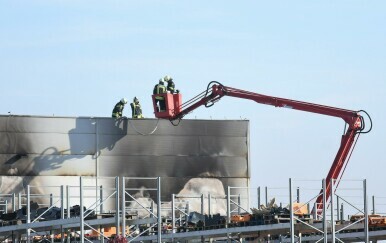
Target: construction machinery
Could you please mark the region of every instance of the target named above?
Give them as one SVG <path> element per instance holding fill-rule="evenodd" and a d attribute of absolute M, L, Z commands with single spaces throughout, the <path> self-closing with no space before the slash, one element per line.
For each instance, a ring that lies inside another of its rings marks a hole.
<path fill-rule="evenodd" d="M 326 200 L 328 203 L 331 193 L 332 185 L 338 185 L 347 165 L 356 142 L 360 134 L 370 132 L 372 128 L 372 122 L 368 113 L 363 110 L 355 111 L 306 102 L 282 98 L 260 94 L 225 86 L 216 81 L 212 81 L 208 85 L 206 90 L 182 104 L 182 93 L 174 94 L 169 93 L 153 95 L 153 99 L 154 113 L 157 118 L 168 119 L 176 126 L 184 116 L 201 106 L 209 107 L 213 106 L 215 102 L 219 101 L 223 96 L 227 96 L 252 100 L 261 104 L 292 109 L 340 118 L 344 120 L 345 124 L 345 132 L 342 136 L 340 146 L 326 178 Z M 155 100 L 156 95 L 164 97 L 166 107 L 165 111 L 159 112 Z M 323 195 L 321 192 L 316 200 L 317 212 L 320 213 L 323 206 Z M 365 118 L 360 114 L 366 114 L 370 123 L 370 127 L 365 131 Z"/>

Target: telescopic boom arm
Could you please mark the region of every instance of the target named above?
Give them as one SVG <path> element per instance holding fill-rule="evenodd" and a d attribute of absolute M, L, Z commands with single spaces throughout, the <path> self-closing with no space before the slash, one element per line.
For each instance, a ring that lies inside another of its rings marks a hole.
<path fill-rule="evenodd" d="M 372 128 L 364 132 L 365 124 L 363 117 L 358 112 L 363 112 L 369 115 L 364 111 L 355 111 L 338 108 L 316 104 L 293 100 L 270 96 L 260 94 L 224 86 L 216 81 L 213 81 L 209 83 L 207 90 L 199 95 L 183 104 L 172 112 L 168 118 L 172 121 L 181 119 L 186 115 L 202 105 L 209 107 L 219 100 L 224 96 L 229 96 L 244 99 L 249 99 L 261 104 L 269 105 L 314 113 L 341 118 L 345 121 L 347 128 L 345 134 L 342 135 L 341 144 L 326 178 L 326 198 L 328 203 L 331 193 L 332 183 L 338 184 L 347 165 L 351 152 L 360 133 L 368 133 Z M 322 194 L 319 194 L 316 203 L 318 211 L 323 207 L 322 202 L 323 198 Z"/>

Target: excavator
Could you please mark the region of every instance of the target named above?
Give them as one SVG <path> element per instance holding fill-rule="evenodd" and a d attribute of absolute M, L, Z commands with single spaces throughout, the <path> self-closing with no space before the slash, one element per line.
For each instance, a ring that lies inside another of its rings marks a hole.
<path fill-rule="evenodd" d="M 372 128 L 372 122 L 371 118 L 367 112 L 363 110 L 355 111 L 306 102 L 265 95 L 225 86 L 216 81 L 212 81 L 208 84 L 207 89 L 184 103 L 182 103 L 182 96 L 180 93 L 174 94 L 168 93 L 152 95 L 154 111 L 156 118 L 165 119 L 169 119 L 173 125 L 178 125 L 183 117 L 197 108 L 201 106 L 209 107 L 213 106 L 215 102 L 219 101 L 222 97 L 227 96 L 238 98 L 251 100 L 261 104 L 304 111 L 343 119 L 345 123 L 345 132 L 342 136 L 340 146 L 326 178 L 326 200 L 328 203 L 333 184 L 338 186 L 360 134 L 369 133 Z M 166 110 L 160 112 L 156 103 L 156 96 L 164 97 L 164 101 L 166 106 Z M 316 200 L 316 211 L 319 215 L 323 208 L 323 196 L 321 192 Z M 370 127 L 365 129 L 365 118 L 360 114 L 366 114 L 370 123 Z"/>

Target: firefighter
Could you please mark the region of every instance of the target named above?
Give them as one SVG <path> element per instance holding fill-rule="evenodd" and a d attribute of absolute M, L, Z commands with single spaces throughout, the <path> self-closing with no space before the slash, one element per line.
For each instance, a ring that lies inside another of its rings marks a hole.
<path fill-rule="evenodd" d="M 115 118 L 121 118 L 122 116 L 122 114 L 125 104 L 127 104 L 127 100 L 126 98 L 122 98 L 115 106 L 112 112 L 112 117 Z"/>
<path fill-rule="evenodd" d="M 156 85 L 155 86 L 153 90 L 153 94 L 155 95 L 159 94 L 163 94 L 167 92 L 166 89 L 166 87 L 164 85 L 164 79 L 162 78 L 158 81 L 160 82 Z M 166 111 L 165 97 L 161 96 L 155 96 L 155 99 L 158 111 L 160 111 L 161 112 Z"/>
<path fill-rule="evenodd" d="M 132 118 L 144 118 L 142 114 L 141 106 L 137 97 L 134 97 L 132 104 L 131 102 L 130 104 L 132 112 Z"/>
<path fill-rule="evenodd" d="M 171 93 L 171 94 L 178 93 L 180 93 L 178 92 L 180 91 L 175 89 L 175 85 L 173 81 L 173 78 L 171 76 L 167 75 L 164 77 L 164 81 L 168 83 L 167 87 L 167 91 Z"/>

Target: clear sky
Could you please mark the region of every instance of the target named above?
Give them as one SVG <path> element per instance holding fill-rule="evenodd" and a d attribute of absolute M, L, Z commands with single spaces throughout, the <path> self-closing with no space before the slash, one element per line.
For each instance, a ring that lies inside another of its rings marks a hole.
<path fill-rule="evenodd" d="M 159 78 L 167 74 L 171 75 L 186 100 L 203 91 L 210 80 L 217 80 L 228 86 L 271 95 L 356 110 L 364 109 L 370 113 L 374 122 L 373 132 L 361 136 L 343 178 L 368 179 L 369 193 L 386 196 L 385 176 L 386 124 L 386 1 L 343 0 L 339 1 L 218 1 L 73 1 L 45 0 L 27 1 L 0 1 L 0 114 L 74 116 L 110 116 L 114 104 L 124 96 L 131 100 L 135 95 L 141 100 L 145 117 L 153 117 L 150 95 Z M 210 119 L 250 119 L 252 186 L 286 186 L 289 178 L 322 178 L 326 175 L 338 148 L 344 124 L 341 119 L 256 104 L 251 101 L 225 97 L 213 107 L 199 109 L 185 118 Z M 124 112 L 129 117 L 130 109 L 126 108 Z"/>

